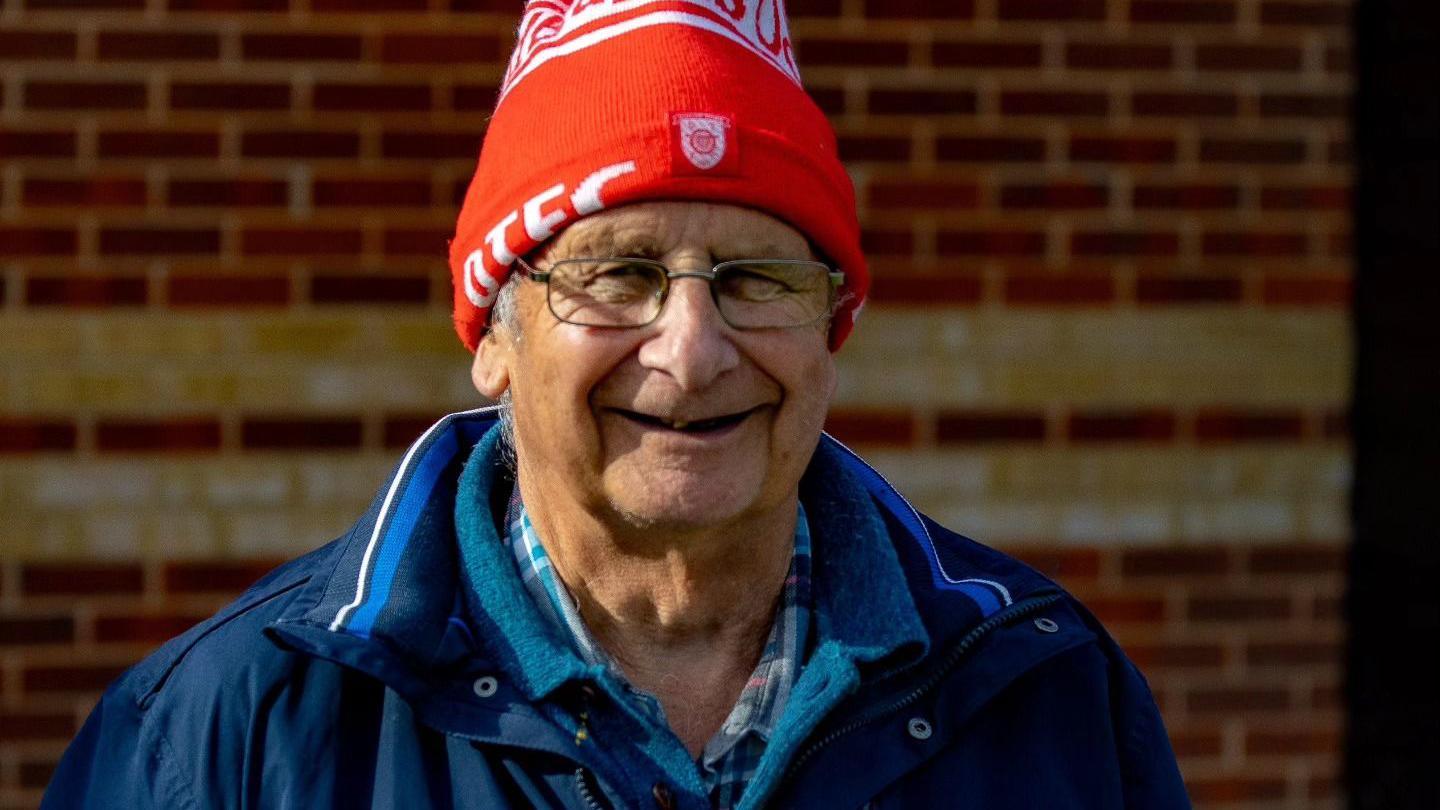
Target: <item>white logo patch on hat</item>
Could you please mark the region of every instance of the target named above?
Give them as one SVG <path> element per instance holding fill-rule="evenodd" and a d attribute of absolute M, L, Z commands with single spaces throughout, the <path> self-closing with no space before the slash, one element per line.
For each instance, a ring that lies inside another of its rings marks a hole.
<path fill-rule="evenodd" d="M 732 119 L 727 116 L 704 113 L 683 113 L 672 115 L 673 140 L 686 161 L 672 160 L 672 171 L 677 174 L 735 174 L 738 169 Z"/>

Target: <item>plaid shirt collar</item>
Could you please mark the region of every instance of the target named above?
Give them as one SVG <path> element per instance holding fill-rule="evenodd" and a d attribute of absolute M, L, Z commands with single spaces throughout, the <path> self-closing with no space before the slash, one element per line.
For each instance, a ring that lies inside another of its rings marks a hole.
<path fill-rule="evenodd" d="M 784 583 L 782 599 L 760 659 L 727 719 L 706 745 L 697 763 L 715 808 L 731 808 L 737 805 L 742 791 L 758 769 L 762 755 L 802 668 L 810 620 L 811 556 L 809 528 L 803 505 L 799 507 L 791 566 Z M 506 523 L 511 548 L 524 585 L 542 615 L 571 641 L 576 652 L 587 664 L 606 667 L 642 710 L 642 714 L 669 734 L 669 726 L 657 698 L 630 685 L 621 669 L 589 634 L 572 597 L 557 575 L 523 505 L 517 486 L 507 508 Z"/>

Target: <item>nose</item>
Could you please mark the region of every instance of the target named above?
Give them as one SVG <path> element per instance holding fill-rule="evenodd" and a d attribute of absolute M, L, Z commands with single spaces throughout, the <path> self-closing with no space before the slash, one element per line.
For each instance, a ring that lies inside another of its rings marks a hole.
<path fill-rule="evenodd" d="M 708 283 L 703 279 L 679 278 L 673 280 L 662 312 L 651 328 L 652 332 L 640 347 L 638 357 L 641 366 L 668 374 L 683 391 L 701 391 L 739 363 L 739 353 L 731 338 L 731 329 L 723 320 L 711 297 Z"/>

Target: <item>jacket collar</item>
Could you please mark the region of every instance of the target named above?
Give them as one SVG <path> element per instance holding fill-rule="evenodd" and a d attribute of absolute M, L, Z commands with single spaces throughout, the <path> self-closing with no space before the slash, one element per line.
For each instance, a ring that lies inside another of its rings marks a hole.
<path fill-rule="evenodd" d="M 399 657 L 412 678 L 465 663 L 479 653 L 506 667 L 532 700 L 575 678 L 594 677 L 552 629 L 539 620 L 518 577 L 495 577 L 487 572 L 514 570 L 493 518 L 509 494 L 497 459 L 496 408 L 447 415 L 414 442 L 364 515 L 346 536 L 328 577 L 312 578 L 302 614 L 281 620 L 288 643 L 391 680 L 395 667 L 375 663 Z M 800 487 L 815 534 L 816 652 L 830 642 L 829 659 L 838 655 L 862 669 L 888 670 L 921 660 L 933 644 L 945 642 L 1008 605 L 1020 591 L 1049 585 L 1028 568 L 925 520 L 882 476 L 846 447 L 824 435 Z"/>

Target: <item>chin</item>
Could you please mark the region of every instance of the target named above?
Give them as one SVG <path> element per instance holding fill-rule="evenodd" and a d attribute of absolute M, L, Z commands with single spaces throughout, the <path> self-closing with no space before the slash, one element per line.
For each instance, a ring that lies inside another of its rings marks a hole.
<path fill-rule="evenodd" d="M 758 503 L 760 492 L 759 480 L 748 480 L 750 476 L 727 476 L 711 471 L 703 475 L 660 473 L 650 470 L 641 475 L 614 475 L 608 487 L 611 505 L 628 523 L 643 528 L 670 528 L 680 531 L 722 525 L 744 514 Z"/>

